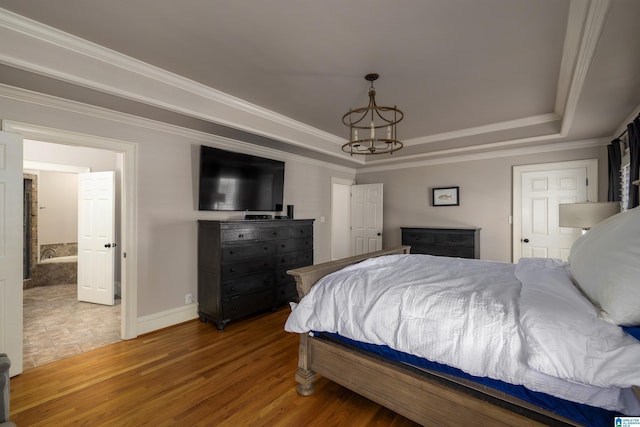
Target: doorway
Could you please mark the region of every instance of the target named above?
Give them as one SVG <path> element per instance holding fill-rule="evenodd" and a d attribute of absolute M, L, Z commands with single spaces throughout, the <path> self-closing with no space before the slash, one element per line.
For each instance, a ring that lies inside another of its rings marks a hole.
<path fill-rule="evenodd" d="M 513 167 L 513 235 L 512 252 L 513 262 L 517 262 L 522 257 L 549 257 L 567 260 L 571 244 L 581 235 L 577 229 L 558 227 L 558 205 L 562 203 L 570 203 L 590 201 L 597 201 L 598 177 L 598 159 L 583 160 L 518 166 Z"/>
<path fill-rule="evenodd" d="M 29 266 L 25 266 L 24 273 L 29 276 L 23 282 L 23 369 L 29 369 L 121 341 L 120 295 L 116 293 L 113 304 L 104 307 L 80 301 L 78 290 L 79 268 L 86 270 L 86 261 L 80 255 L 78 238 L 82 229 L 79 219 L 79 174 L 88 172 L 91 167 L 61 164 L 57 162 L 74 160 L 77 156 L 77 162 L 102 167 L 116 168 L 116 154 L 102 150 L 62 146 L 39 141 L 25 140 L 23 144 L 24 159 L 31 159 L 36 152 L 39 160 L 53 160 L 57 163 L 24 160 L 23 178 L 30 183 L 30 193 L 24 192 L 25 204 L 31 212 L 25 216 L 24 225 L 25 235 L 24 256 L 32 261 Z M 101 158 L 97 165 L 93 158 Z"/>
<path fill-rule="evenodd" d="M 122 300 L 120 330 L 120 336 L 123 340 L 137 337 L 137 242 L 135 238 L 137 226 L 136 222 L 137 212 L 135 201 L 137 197 L 137 144 L 133 143 L 49 128 L 23 123 L 5 120 L 1 122 L 3 130 L 20 136 L 24 138 L 55 143 L 61 146 L 90 147 L 111 151 L 117 153 L 118 161 L 118 167 L 122 172 L 121 191 L 122 197 L 119 211 L 121 216 L 121 227 L 119 231 L 121 245 L 121 286 Z M 11 376 L 16 375 L 22 372 L 22 362 L 12 365 Z M 11 342 L 22 343 L 22 328 L 13 332 L 16 336 Z M 21 346 L 11 351 L 15 358 L 22 360 Z M 22 296 L 22 283 L 16 283 L 20 288 L 19 295 Z M 23 163 L 21 154 L 18 162 Z M 6 292 L 14 292 L 9 288 Z M 12 324 L 22 324 L 16 321 Z"/>
<path fill-rule="evenodd" d="M 354 255 L 358 255 L 382 249 L 383 205 L 383 183 L 356 185 L 354 181 L 336 178 L 332 178 L 331 197 L 331 259 L 335 260 Z"/>

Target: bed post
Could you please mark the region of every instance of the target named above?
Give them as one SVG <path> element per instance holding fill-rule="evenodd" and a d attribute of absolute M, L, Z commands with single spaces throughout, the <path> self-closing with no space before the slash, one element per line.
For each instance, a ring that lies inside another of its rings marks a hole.
<path fill-rule="evenodd" d="M 306 396 L 313 394 L 314 390 L 314 385 L 316 378 L 316 373 L 308 369 L 309 365 L 309 357 L 308 344 L 309 338 L 308 334 L 304 333 L 299 335 L 300 338 L 298 355 L 299 353 L 298 369 L 296 370 L 295 377 L 296 382 L 298 383 L 296 389 L 299 395 Z M 300 299 L 309 292 L 310 284 L 305 289 L 305 282 L 300 275 L 294 275 L 297 290 Z"/>
<path fill-rule="evenodd" d="M 294 277 L 299 297 L 301 299 L 308 294 L 312 286 L 321 278 L 330 273 L 338 270 L 346 266 L 374 256 L 379 256 L 393 254 L 407 254 L 410 250 L 410 246 L 401 246 L 393 248 L 379 251 L 372 253 L 355 256 L 339 260 L 288 270 L 286 273 Z M 295 374 L 298 395 L 306 396 L 311 395 L 314 391 L 314 383 L 316 379 L 316 373 L 309 369 L 312 355 L 312 351 L 310 345 L 310 335 L 306 334 L 300 334 L 298 369 Z"/>
<path fill-rule="evenodd" d="M 314 391 L 314 383 L 316 379 L 316 373 L 308 369 L 309 365 L 309 359 L 308 344 L 309 338 L 308 334 L 300 334 L 299 353 L 299 357 L 298 368 L 295 374 L 295 378 L 297 383 L 297 391 L 300 396 L 310 396 Z"/>

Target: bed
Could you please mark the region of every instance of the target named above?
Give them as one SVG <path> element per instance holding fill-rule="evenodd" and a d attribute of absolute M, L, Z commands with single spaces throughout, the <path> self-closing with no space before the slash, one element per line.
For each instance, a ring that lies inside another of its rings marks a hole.
<path fill-rule="evenodd" d="M 590 426 L 613 425 L 615 417 L 640 417 L 640 282 L 640 210 L 636 208 L 608 219 L 578 239 L 572 248 L 569 263 L 548 259 L 525 259 L 515 264 L 410 254 L 410 247 L 404 246 L 288 271 L 295 278 L 301 302 L 294 305 L 284 329 L 300 334 L 298 369 L 295 374 L 299 395 L 312 395 L 316 375 L 322 375 L 422 425 L 560 425 Z M 432 332 L 431 324 L 445 324 L 444 332 Z M 482 313 L 479 318 L 465 316 L 476 308 Z M 415 270 L 429 278 L 410 276 Z M 467 299 L 457 300 L 457 294 L 465 294 Z M 417 332 L 406 325 L 417 324 Z M 445 305 L 433 305 L 441 299 Z"/>

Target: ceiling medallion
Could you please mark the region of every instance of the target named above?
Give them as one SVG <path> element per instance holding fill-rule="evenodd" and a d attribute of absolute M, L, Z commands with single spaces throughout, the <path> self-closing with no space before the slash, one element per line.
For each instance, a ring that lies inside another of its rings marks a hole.
<path fill-rule="evenodd" d="M 377 106 L 375 99 L 376 91 L 372 83 L 379 78 L 378 74 L 373 73 L 365 76 L 366 80 L 370 82 L 368 106 L 349 110 L 342 118 L 343 123 L 350 128 L 348 142 L 342 146 L 342 150 L 350 154 L 367 155 L 392 153 L 399 150 L 403 147 L 403 143 L 397 139 L 396 125 L 404 118 L 404 113 L 395 107 Z"/>

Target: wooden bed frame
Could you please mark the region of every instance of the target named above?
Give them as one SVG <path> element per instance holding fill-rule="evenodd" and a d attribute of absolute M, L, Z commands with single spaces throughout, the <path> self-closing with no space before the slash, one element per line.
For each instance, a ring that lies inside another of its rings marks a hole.
<path fill-rule="evenodd" d="M 299 395 L 307 396 L 313 394 L 316 375 L 321 375 L 422 425 L 460 425 L 489 426 L 562 425 L 579 426 L 579 424 L 491 388 L 451 376 L 388 360 L 342 343 L 308 334 L 300 334 L 298 369 L 295 375 Z M 410 246 L 401 246 L 367 254 L 295 269 L 287 271 L 295 278 L 300 299 L 306 295 L 319 279 L 346 266 L 376 256 L 410 253 Z M 639 389 L 633 389 L 640 396 Z"/>

